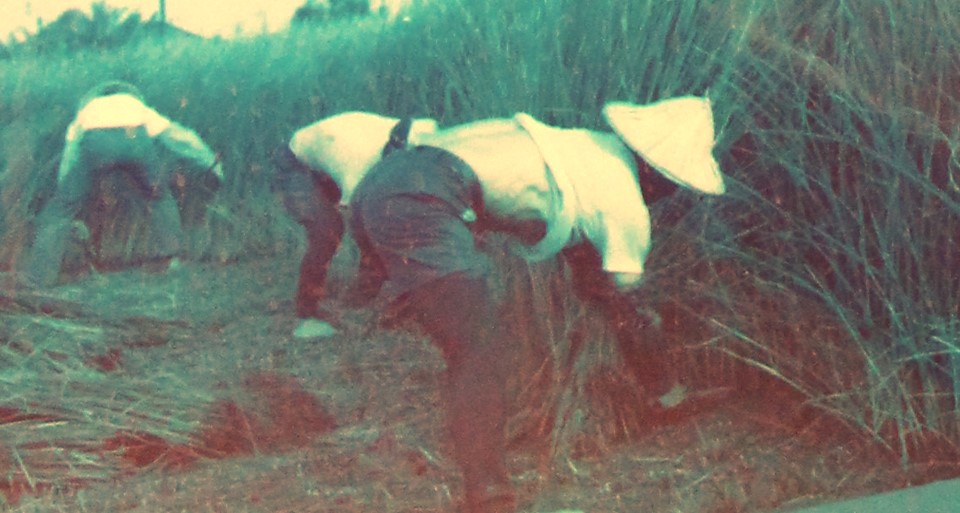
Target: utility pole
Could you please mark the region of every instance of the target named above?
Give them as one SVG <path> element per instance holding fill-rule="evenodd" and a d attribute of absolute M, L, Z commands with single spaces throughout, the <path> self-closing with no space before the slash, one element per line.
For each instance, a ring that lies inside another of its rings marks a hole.
<path fill-rule="evenodd" d="M 166 0 L 159 0 L 159 6 L 158 15 L 160 23 L 165 26 L 166 24 L 166 14 L 165 10 Z"/>

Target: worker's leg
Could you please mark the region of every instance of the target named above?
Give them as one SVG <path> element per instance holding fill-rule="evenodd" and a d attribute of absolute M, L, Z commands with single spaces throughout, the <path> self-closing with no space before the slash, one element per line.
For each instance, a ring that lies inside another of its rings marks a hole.
<path fill-rule="evenodd" d="M 443 353 L 447 366 L 443 398 L 449 433 L 454 449 L 454 456 L 463 473 L 465 510 L 470 513 L 513 513 L 515 501 L 505 463 L 505 376 L 510 362 L 509 341 L 496 317 L 497 304 L 488 287 L 488 278 L 494 267 L 490 257 L 478 250 L 465 211 L 480 210 L 477 179 L 457 166 L 461 164 L 438 150 L 394 152 L 370 172 L 354 194 L 352 230 L 370 244 L 382 261 L 394 289 L 400 292 L 401 311 L 423 326 L 433 342 Z"/>
<path fill-rule="evenodd" d="M 320 318 L 319 304 L 326 296 L 326 280 L 329 266 L 340 244 L 344 231 L 343 219 L 336 206 L 324 200 L 318 205 L 317 214 L 311 221 L 301 223 L 306 230 L 307 248 L 301 262 L 295 302 L 297 317 L 303 319 L 314 317 Z"/>
<path fill-rule="evenodd" d="M 184 235 L 178 205 L 169 188 L 165 185 L 161 185 L 158 196 L 147 204 L 148 214 L 148 229 L 149 245 L 145 250 L 148 260 L 163 262 L 167 262 L 171 259 L 179 256 L 181 252 L 181 246 Z"/>

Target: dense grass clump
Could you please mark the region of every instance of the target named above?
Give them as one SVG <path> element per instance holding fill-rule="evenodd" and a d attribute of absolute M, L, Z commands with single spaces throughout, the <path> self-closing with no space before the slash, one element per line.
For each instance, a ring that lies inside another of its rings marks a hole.
<path fill-rule="evenodd" d="M 607 100 L 647 101 L 684 94 L 709 95 L 715 107 L 718 158 L 732 181 L 728 197 L 709 201 L 683 194 L 655 207 L 655 245 L 644 295 L 662 323 L 639 334 L 636 348 L 617 348 L 589 306 L 571 300 L 562 269 L 552 263 L 532 268 L 503 257 L 517 301 L 533 298 L 529 313 L 516 321 L 531 381 L 516 384 L 530 404 L 548 395 L 543 411 L 525 410 L 524 422 L 550 432 L 559 448 L 563 426 L 583 428 L 582 398 L 607 394 L 604 409 L 615 419 L 600 431 L 624 438 L 643 429 L 643 390 L 629 385 L 658 357 L 671 364 L 670 376 L 679 383 L 750 388 L 757 371 L 788 383 L 808 400 L 908 454 L 916 440 L 960 441 L 960 304 L 960 207 L 958 114 L 960 110 L 960 20 L 952 0 L 882 1 L 863 7 L 840 0 L 783 3 L 749 1 L 560 0 L 537 2 L 447 0 L 417 7 L 394 23 L 374 18 L 295 29 L 284 34 L 237 41 L 149 41 L 117 51 L 0 62 L 0 190 L 4 267 L 15 263 L 31 233 L 30 222 L 51 189 L 63 133 L 81 93 L 102 79 L 117 78 L 135 82 L 158 110 L 198 130 L 224 158 L 228 183 L 190 231 L 189 252 L 194 259 L 224 261 L 297 250 L 301 236 L 269 195 L 270 154 L 295 128 L 341 110 L 374 110 L 385 114 L 435 116 L 443 125 L 525 111 L 557 125 L 603 128 L 599 110 Z M 96 258 L 133 260 L 138 253 L 136 215 L 108 229 Z"/>
<path fill-rule="evenodd" d="M 820 403 L 853 415 L 851 421 L 882 438 L 895 438 L 906 456 L 908 446 L 935 433 L 957 441 L 958 333 L 960 286 L 960 188 L 957 184 L 960 104 L 957 18 L 950 2 L 888 2 L 861 7 L 844 2 L 802 3 L 790 9 L 765 12 L 750 35 L 754 57 L 737 71 L 741 102 L 754 103 L 738 157 L 756 171 L 742 177 L 749 185 L 750 208 L 740 213 L 741 227 L 748 231 L 737 246 L 751 266 L 800 297 L 811 297 L 830 312 L 829 321 L 839 332 L 835 338 L 859 355 L 856 367 L 833 370 L 841 379 L 812 382 L 799 378 Z M 824 344 L 815 339 L 799 341 L 813 352 Z M 750 88 L 763 88 L 760 96 Z"/>

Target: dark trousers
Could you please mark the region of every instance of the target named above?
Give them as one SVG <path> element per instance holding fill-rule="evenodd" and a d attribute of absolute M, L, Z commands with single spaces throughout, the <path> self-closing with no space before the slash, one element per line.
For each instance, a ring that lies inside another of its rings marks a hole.
<path fill-rule="evenodd" d="M 295 301 L 296 316 L 300 318 L 323 318 L 324 314 L 319 307 L 320 303 L 326 296 L 326 279 L 330 264 L 342 241 L 346 226 L 339 204 L 341 193 L 335 182 L 323 171 L 313 170 L 300 163 L 285 144 L 276 151 L 274 157 L 276 172 L 271 184 L 272 190 L 288 212 L 305 230 L 307 247 L 301 261 Z M 354 304 L 367 302 L 377 294 L 385 278 L 385 274 L 378 258 L 369 251 L 361 251 L 359 273 L 347 301 Z"/>
<path fill-rule="evenodd" d="M 81 137 L 77 162 L 64 177 L 59 177 L 56 191 L 36 219 L 36 235 L 32 246 L 27 255 L 26 272 L 28 280 L 43 287 L 53 284 L 58 278 L 72 222 L 89 199 L 95 182 L 106 173 L 117 172 L 128 173 L 136 185 L 137 193 L 148 200 L 148 218 L 151 247 L 146 249 L 153 259 L 174 256 L 179 253 L 183 232 L 177 204 L 170 190 L 166 167 L 161 162 L 152 140 L 142 128 L 134 129 L 115 128 L 86 131 Z"/>
<path fill-rule="evenodd" d="M 454 457 L 463 472 L 466 510 L 472 513 L 510 513 L 516 508 L 505 464 L 505 377 L 509 361 L 509 340 L 497 318 L 497 308 L 487 281 L 494 266 L 491 258 L 477 247 L 468 212 L 482 213 L 482 194 L 479 183 L 467 165 L 449 153 L 435 148 L 422 147 L 393 153 L 374 167 L 356 189 L 352 202 L 351 229 L 359 245 L 376 254 L 384 266 L 400 312 L 419 323 L 442 353 L 447 365 L 443 400 Z"/>
<path fill-rule="evenodd" d="M 447 363 L 447 382 L 443 392 L 449 432 L 455 447 L 455 457 L 463 472 L 467 512 L 510 512 L 515 508 L 505 466 L 505 384 L 512 341 L 499 318 L 499 308 L 488 285 L 488 277 L 495 267 L 490 257 L 478 247 L 475 236 L 477 231 L 504 230 L 521 237 L 544 233 L 544 226 L 492 219 L 484 213 L 481 187 L 470 168 L 456 157 L 439 149 L 423 147 L 392 154 L 371 170 L 354 193 L 351 229 L 360 246 L 380 258 L 389 278 L 399 312 L 417 321 L 441 350 Z M 617 291 L 608 272 L 603 271 L 601 254 L 589 243 L 583 243 L 565 249 L 562 256 L 570 267 L 575 293 L 582 299 L 598 306 L 611 324 L 620 344 L 625 347 L 635 342 L 640 323 L 633 299 Z"/>

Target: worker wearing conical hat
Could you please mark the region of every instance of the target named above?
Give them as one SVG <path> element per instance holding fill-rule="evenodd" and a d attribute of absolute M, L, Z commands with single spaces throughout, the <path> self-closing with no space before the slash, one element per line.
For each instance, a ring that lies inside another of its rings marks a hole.
<path fill-rule="evenodd" d="M 439 130 L 425 130 L 391 150 L 390 124 L 400 121 L 360 113 L 323 123 L 324 129 L 290 142 L 290 152 L 335 181 L 332 199 L 350 203 L 349 227 L 368 265 L 380 268 L 387 283 L 382 295 L 393 302 L 393 311 L 419 322 L 447 361 L 443 401 L 455 458 L 465 477 L 463 502 L 466 513 L 511 513 L 517 508 L 505 464 L 505 385 L 510 341 L 498 316 L 498 306 L 487 279 L 495 269 L 492 258 L 477 243 L 477 235 L 488 230 L 513 235 L 515 251 L 531 261 L 563 256 L 573 268 L 574 289 L 582 298 L 602 304 L 614 325 L 627 326 L 633 310 L 629 292 L 640 284 L 649 247 L 651 226 L 647 204 L 679 188 L 710 195 L 722 194 L 726 186 L 712 153 L 714 132 L 710 100 L 683 96 L 648 105 L 610 103 L 602 111 L 613 132 L 558 128 L 521 113 L 509 118 L 489 119 Z M 305 218 L 316 217 L 305 201 Z"/>

